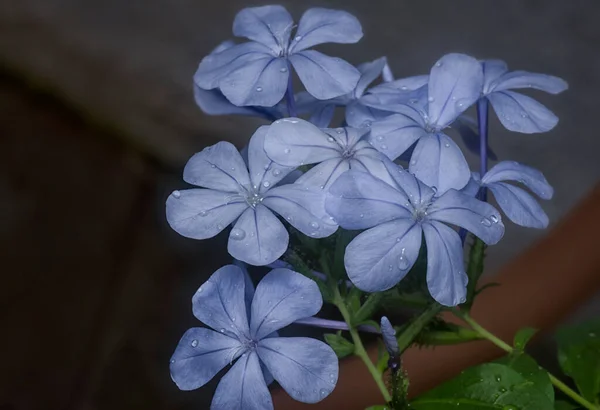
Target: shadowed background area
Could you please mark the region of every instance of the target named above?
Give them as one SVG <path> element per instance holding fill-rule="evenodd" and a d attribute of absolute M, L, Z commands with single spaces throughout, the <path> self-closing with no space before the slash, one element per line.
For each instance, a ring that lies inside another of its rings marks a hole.
<path fill-rule="evenodd" d="M 269 3 L 234 1 L 208 2 L 200 0 L 23 0 L 0 2 L 0 258 L 2 262 L 0 289 L 0 409 L 207 409 L 211 395 L 206 390 L 179 393 L 168 375 L 168 359 L 185 329 L 200 324 L 191 316 L 190 300 L 197 287 L 216 269 L 229 261 L 223 235 L 203 242 L 181 238 L 167 227 L 164 217 L 164 201 L 171 190 L 185 187 L 180 173 L 190 155 L 224 138 L 242 147 L 260 122 L 246 117 L 207 117 L 193 103 L 192 76 L 200 59 L 222 40 L 230 39 L 234 14 L 243 7 Z M 386 55 L 397 78 L 425 73 L 444 52 L 464 52 L 480 58 L 501 58 L 512 68 L 552 74 L 568 80 L 571 89 L 558 96 L 534 95 L 561 118 L 557 128 L 544 135 L 521 135 L 504 130 L 492 113 L 491 144 L 499 158 L 519 161 L 541 169 L 555 189 L 555 198 L 542 204 L 554 224 L 600 180 L 599 140 L 596 136 L 597 97 L 600 92 L 600 28 L 597 24 L 600 4 L 592 0 L 428 1 L 311 1 L 282 2 L 296 19 L 310 6 L 346 9 L 360 19 L 366 36 L 356 45 L 327 45 L 318 49 L 356 64 Z M 490 274 L 545 233 L 507 223 L 507 232 L 500 244 L 489 249 L 486 270 Z M 600 302 L 592 300 L 578 316 L 600 315 Z"/>

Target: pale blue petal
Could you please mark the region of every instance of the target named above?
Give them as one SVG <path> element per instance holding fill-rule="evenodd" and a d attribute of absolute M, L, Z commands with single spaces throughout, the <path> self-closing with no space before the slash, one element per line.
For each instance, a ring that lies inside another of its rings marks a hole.
<path fill-rule="evenodd" d="M 193 390 L 203 386 L 209 381 L 222 369 L 232 361 L 243 348 L 239 340 L 205 328 L 190 328 L 182 337 L 171 359 L 170 366 L 171 377 L 180 390 Z"/>
<path fill-rule="evenodd" d="M 472 175 L 468 183 L 460 192 L 464 193 L 466 195 L 473 197 L 475 197 L 479 191 L 479 190 L 481 186 L 480 178 L 478 173 L 472 173 Z"/>
<path fill-rule="evenodd" d="M 410 147 L 420 138 L 429 134 L 424 130 L 422 126 L 412 118 L 402 114 L 394 114 L 384 119 L 372 123 L 369 140 L 374 147 L 392 160 L 396 159 Z"/>
<path fill-rule="evenodd" d="M 258 344 L 257 352 L 260 358 L 284 390 L 295 400 L 306 403 L 316 403 L 322 400 L 332 392 L 337 382 L 339 369 L 338 360 L 332 348 L 320 341 L 312 338 L 296 337 L 292 338 L 283 338 L 263 339 Z"/>
<path fill-rule="evenodd" d="M 326 160 L 317 165 L 302 175 L 296 182 L 300 184 L 322 189 L 328 189 L 336 180 L 339 176 L 350 169 L 350 162 L 344 159 L 340 156 L 339 158 L 334 158 Z"/>
<path fill-rule="evenodd" d="M 536 169 L 514 161 L 504 161 L 497 164 L 487 172 L 481 182 L 487 185 L 495 182 L 510 181 L 520 182 L 541 198 L 548 200 L 552 198 L 554 191 L 542 173 Z"/>
<path fill-rule="evenodd" d="M 481 139 L 477 131 L 472 127 L 476 127 L 476 121 L 472 126 L 469 118 L 464 115 L 460 116 L 452 123 L 451 128 L 455 129 L 459 134 L 465 145 L 468 150 L 477 155 L 480 154 Z M 490 148 L 488 142 L 487 153 L 488 159 L 495 161 L 498 159 L 494 151 Z"/>
<path fill-rule="evenodd" d="M 427 211 L 427 218 L 452 224 L 464 228 L 477 236 L 489 245 L 496 244 L 502 237 L 504 233 L 504 227 L 499 213 L 494 207 L 487 203 L 479 200 L 451 188 L 433 202 Z"/>
<path fill-rule="evenodd" d="M 244 199 L 228 192 L 217 191 L 205 189 L 189 189 L 191 190 L 174 191 L 168 198 L 166 202 L 166 216 L 170 227 L 183 236 L 195 239 L 205 239 L 213 237 L 234 221 L 247 209 L 248 205 Z"/>
<path fill-rule="evenodd" d="M 257 353 L 253 351 L 242 356 L 220 381 L 214 394 L 211 405 L 210 410 L 273 410 L 273 405 L 271 395 L 266 384 L 258 357 Z"/>
<path fill-rule="evenodd" d="M 344 11 L 321 8 L 311 8 L 304 13 L 300 20 L 296 34 L 290 45 L 289 50 L 290 53 L 295 53 L 319 44 L 328 43 L 340 43 L 345 44 L 356 43 L 361 39 L 363 35 L 361 26 L 358 20 L 352 15 Z"/>
<path fill-rule="evenodd" d="M 294 167 L 302 165 L 316 163 L 340 156 L 340 146 L 326 133 L 307 121 L 296 118 L 287 118 L 281 120 L 275 121 L 270 127 L 265 138 L 264 148 L 269 158 L 281 165 Z"/>
<path fill-rule="evenodd" d="M 382 180 L 391 185 L 394 185 L 393 180 L 388 171 L 384 163 L 385 158 L 383 154 L 373 148 L 365 141 L 360 141 L 356 147 L 356 151 L 352 158 L 349 159 L 351 169 L 368 173 Z"/>
<path fill-rule="evenodd" d="M 240 106 L 249 106 L 247 105 L 270 107 L 274 106 L 281 101 L 287 89 L 289 73 L 288 63 L 285 58 L 276 58 L 265 54 L 264 58 L 256 59 L 233 71 L 222 77 L 219 86 L 224 95 L 234 104 Z"/>
<path fill-rule="evenodd" d="M 355 149 L 357 143 L 362 140 L 364 141 L 366 136 L 369 132 L 369 128 L 340 127 L 334 129 L 332 128 L 323 130 L 338 143 L 342 149 L 346 151 Z M 330 140 L 328 137 L 328 143 Z"/>
<path fill-rule="evenodd" d="M 275 53 L 279 53 L 288 44 L 291 31 L 294 23 L 292 18 L 285 8 L 279 5 L 267 5 L 269 6 L 253 7 L 242 9 L 236 16 L 233 25 L 233 34 L 239 37 L 245 37 L 263 44 L 272 49 Z"/>
<path fill-rule="evenodd" d="M 275 119 L 276 117 L 267 110 L 256 109 L 253 107 L 239 107 L 233 104 L 223 95 L 219 89 L 205 90 L 195 85 L 194 88 L 194 96 L 196 104 L 201 108 L 203 112 L 209 115 L 238 115 L 255 116 L 267 119 Z"/>
<path fill-rule="evenodd" d="M 493 91 L 500 91 L 512 89 L 527 88 L 533 88 L 553 94 L 558 94 L 569 88 L 567 82 L 558 77 L 544 74 L 534 73 L 523 71 L 514 71 L 504 75 L 497 80 Z"/>
<path fill-rule="evenodd" d="M 307 91 L 315 97 L 322 100 L 330 99 L 351 92 L 356 86 L 360 77 L 360 72 L 350 64 L 345 61 L 338 58 L 333 58 L 313 50 L 306 50 L 291 55 L 289 59 L 296 71 Z"/>
<path fill-rule="evenodd" d="M 263 193 L 274 186 L 295 169 L 294 168 L 282 166 L 272 161 L 267 155 L 264 148 L 266 134 L 269 130 L 269 126 L 260 126 L 250 139 L 248 151 L 248 157 L 250 177 L 254 190 L 258 190 L 259 193 Z"/>
<path fill-rule="evenodd" d="M 438 129 L 442 129 L 451 123 L 463 112 L 479 99 L 482 91 L 483 81 L 483 74 L 481 65 L 475 58 L 462 54 L 446 54 L 431 69 L 428 86 L 429 112 L 430 120 Z"/>
<path fill-rule="evenodd" d="M 437 302 L 445 306 L 455 306 L 466 301 L 466 287 L 468 282 L 468 278 L 464 270 L 463 251 L 462 242 L 458 234 L 451 228 L 439 222 L 432 221 L 423 224 L 423 230 L 425 237 L 427 248 L 427 257 L 428 261 L 427 270 L 427 283 L 430 294 Z"/>
<path fill-rule="evenodd" d="M 394 219 L 411 217 L 412 213 L 408 197 L 404 193 L 395 189 L 387 183 L 370 174 L 358 171 L 350 170 L 339 177 L 330 188 L 326 198 L 326 210 L 336 221 L 342 227 L 349 230 L 366 229 Z"/>
<path fill-rule="evenodd" d="M 244 273 L 237 265 L 227 265 L 217 270 L 197 291 L 192 298 L 192 308 L 194 316 L 207 325 L 223 334 L 239 339 L 250 336 L 245 300 L 245 287 L 246 279 Z"/>
<path fill-rule="evenodd" d="M 528 193 L 522 189 L 502 182 L 497 182 L 487 185 L 493 194 L 499 206 L 509 219 L 516 224 L 527 227 L 542 229 L 548 226 L 549 220 L 547 215 L 535 199 Z"/>
<path fill-rule="evenodd" d="M 399 191 L 403 193 L 404 197 L 408 199 L 409 204 L 406 204 L 407 208 L 410 204 L 412 208 L 417 208 L 421 207 L 423 203 L 429 203 L 434 196 L 436 192 L 419 180 L 412 174 L 408 172 L 401 166 L 396 164 L 389 159 L 385 159 L 384 164 L 390 176 L 393 180 L 393 186 Z"/>
<path fill-rule="evenodd" d="M 322 296 L 316 283 L 312 280 L 297 272 L 282 267 L 271 271 L 260 281 L 256 289 L 252 304 L 251 322 L 250 327 L 253 340 L 259 340 L 299 319 L 312 316 L 320 311 L 322 304 Z"/>
<path fill-rule="evenodd" d="M 400 354 L 398 343 L 396 336 L 396 332 L 388 318 L 384 315 L 381 319 L 380 324 L 381 332 L 384 343 L 389 354 L 396 356 Z"/>
<path fill-rule="evenodd" d="M 524 133 L 538 133 L 548 131 L 555 127 L 558 122 L 558 118 L 549 110 L 545 106 L 533 99 L 525 95 L 510 91 L 493 92 L 487 96 L 499 119 L 504 126 L 509 130 Z"/>
<path fill-rule="evenodd" d="M 384 82 L 389 82 L 394 81 L 394 75 L 389 64 L 386 63 L 384 66 L 382 73 L 382 77 Z"/>
<path fill-rule="evenodd" d="M 354 91 L 354 98 L 360 98 L 363 94 L 368 86 L 380 76 L 384 67 L 387 63 L 386 57 L 382 57 L 371 62 L 361 64 L 357 67 L 361 74 L 361 76 Z"/>
<path fill-rule="evenodd" d="M 267 265 L 278 259 L 287 249 L 289 238 L 288 233 L 283 225 L 279 220 L 271 211 L 261 204 L 259 204 L 254 208 L 248 208 L 240 217 L 234 226 L 230 234 L 228 242 L 228 251 L 232 256 L 249 264 L 257 266 Z"/>
<path fill-rule="evenodd" d="M 221 141 L 214 145 L 208 147 L 192 156 L 184 168 L 183 179 L 190 184 L 216 190 L 232 192 L 239 192 L 243 187 L 248 186 L 250 182 L 246 164 L 235 146 L 229 142 Z"/>
<path fill-rule="evenodd" d="M 330 217 L 325 210 L 325 191 L 317 187 L 309 187 L 297 183 L 289 185 L 282 185 L 269 190 L 265 195 L 262 204 L 282 216 L 289 223 L 305 235 L 317 238 L 321 238 L 329 236 L 337 230 L 338 226 Z"/>
<path fill-rule="evenodd" d="M 414 76 L 395 80 L 383 83 L 369 89 L 369 94 L 382 94 L 402 92 L 414 91 L 423 87 L 428 84 L 429 79 L 429 75 L 417 75 L 419 76 Z"/>
<path fill-rule="evenodd" d="M 492 59 L 488 60 L 481 60 L 483 74 L 484 78 L 483 89 L 483 93 L 487 94 L 492 91 L 495 85 L 495 81 L 507 72 L 508 70 L 507 64 L 501 60 Z"/>
<path fill-rule="evenodd" d="M 417 259 L 422 239 L 421 227 L 411 218 L 399 219 L 379 225 L 360 234 L 347 246 L 344 261 L 348 277 L 357 288 L 367 292 L 377 292 L 389 289 L 397 284 L 409 271 Z"/>
<path fill-rule="evenodd" d="M 296 169 L 295 170 L 291 172 L 284 178 L 280 181 L 279 185 L 283 185 L 292 184 L 296 182 L 303 174 L 302 170 Z"/>
<path fill-rule="evenodd" d="M 364 105 L 361 100 L 350 102 L 346 107 L 345 116 L 346 122 L 349 126 L 359 128 L 371 126 L 372 123 L 378 120 L 385 118 L 393 113 L 377 109 Z"/>
<path fill-rule="evenodd" d="M 256 60 L 260 60 L 269 56 L 273 59 L 272 51 L 267 46 L 254 42 L 249 42 L 237 45 L 219 52 L 210 54 L 202 60 L 194 76 L 194 83 L 201 88 L 209 90 L 218 87 L 221 79 L 231 72 Z"/>
<path fill-rule="evenodd" d="M 428 186 L 437 188 L 439 195 L 451 188 L 458 189 L 462 189 L 468 182 L 471 174 L 469 167 L 459 147 L 455 144 L 453 140 L 443 133 L 439 133 L 428 135 L 420 138 L 411 158 L 410 165 L 410 171 Z"/>
<path fill-rule="evenodd" d="M 306 114 L 310 114 L 309 122 L 320 128 L 325 128 L 329 126 L 334 115 L 336 106 L 339 105 L 345 105 L 348 96 L 343 96 L 328 100 L 321 100 L 317 99 L 308 92 L 303 91 L 295 95 L 296 105 L 296 110 L 299 115 Z"/>
<path fill-rule="evenodd" d="M 233 264 L 241 269 L 244 274 L 245 283 L 244 300 L 245 298 L 246 310 L 249 321 L 250 318 L 250 312 L 251 304 L 255 290 L 254 285 L 250 276 L 248 272 L 246 263 L 236 259 L 234 259 Z"/>
<path fill-rule="evenodd" d="M 335 111 L 335 104 L 321 104 L 317 109 L 313 111 L 309 120 L 311 123 L 320 128 L 324 128 L 329 127 L 334 115 Z"/>

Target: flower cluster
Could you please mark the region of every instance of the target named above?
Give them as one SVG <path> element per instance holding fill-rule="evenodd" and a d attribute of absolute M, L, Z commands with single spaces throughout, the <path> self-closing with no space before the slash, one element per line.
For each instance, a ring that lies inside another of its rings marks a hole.
<path fill-rule="evenodd" d="M 412 270 L 424 245 L 426 249 L 426 283 L 430 294 L 440 305 L 455 306 L 466 301 L 468 280 L 463 259 L 464 234 L 468 231 L 489 246 L 498 242 L 505 232 L 501 214 L 486 200 L 489 189 L 501 210 L 512 222 L 526 227 L 545 228 L 549 219 L 531 194 L 507 181 L 519 182 L 543 200 L 552 198 L 553 190 L 539 170 L 511 161 L 500 162 L 488 171 L 487 160 L 496 158 L 488 148 L 487 124 L 490 105 L 508 130 L 524 133 L 547 132 L 558 123 L 555 115 L 534 99 L 511 90 L 532 88 L 555 94 L 567 89 L 567 84 L 557 77 L 521 71 L 509 72 L 505 63 L 497 60 L 478 60 L 465 54 L 446 54 L 434 63 L 428 74 L 395 80 L 385 57 L 355 67 L 340 59 L 325 55 L 311 48 L 322 43 L 356 43 L 363 35 L 358 19 L 346 12 L 319 8 L 306 10 L 296 27 L 290 14 L 280 5 L 245 8 L 234 17 L 233 34 L 250 40 L 239 44 L 227 40 L 202 60 L 194 77 L 196 103 L 208 114 L 254 115 L 272 122 L 257 129 L 243 154 L 228 142 L 221 142 L 193 156 L 184 169 L 183 180 L 202 189 L 175 190 L 166 201 L 167 221 L 179 234 L 196 239 L 212 238 L 230 225 L 228 251 L 235 258 L 255 266 L 279 264 L 290 246 L 289 229 L 312 238 L 324 238 L 342 230 L 362 231 L 346 246 L 343 266 L 352 285 L 365 292 L 380 292 L 394 287 Z M 277 338 L 277 329 L 317 313 L 322 303 L 316 283 L 289 269 L 275 269 L 264 278 L 255 292 L 238 267 L 229 266 L 218 270 L 194 296 L 194 315 L 217 332 L 193 328 L 185 334 L 171 361 L 172 377 L 182 390 L 200 387 L 227 364 L 239 358 L 218 386 L 211 409 L 272 409 L 267 386 L 274 377 L 295 400 L 313 403 L 330 393 L 337 379 L 337 361 L 325 344 L 314 340 Z M 480 157 L 479 173 L 472 171 L 452 135 L 457 132 Z M 384 337 L 392 347 L 393 329 L 386 318 Z M 336 110 L 344 110 L 344 122 L 331 129 Z M 294 91 L 293 71 L 307 91 Z M 465 114 L 472 105 L 477 107 L 477 122 Z"/>

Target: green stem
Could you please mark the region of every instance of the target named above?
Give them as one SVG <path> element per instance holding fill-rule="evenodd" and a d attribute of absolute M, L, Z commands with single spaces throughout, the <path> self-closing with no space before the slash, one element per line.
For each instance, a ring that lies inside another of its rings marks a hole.
<path fill-rule="evenodd" d="M 453 313 L 457 316 L 461 318 L 483 337 L 510 354 L 514 351 L 513 347 L 497 337 L 477 323 L 474 319 L 472 319 L 468 313 L 462 312 L 457 310 L 453 310 Z M 581 396 L 579 394 L 550 373 L 547 372 L 551 381 L 554 386 L 580 405 L 589 410 L 599 410 L 600 408 L 596 406 Z"/>
<path fill-rule="evenodd" d="M 391 401 L 391 397 L 380 373 L 368 356 L 361 339 L 356 329 L 352 324 L 350 314 L 342 298 L 337 285 L 334 288 L 334 303 L 337 307 L 342 315 L 343 318 L 349 327 L 349 331 L 355 347 L 354 354 L 362 360 L 368 369 L 385 399 L 386 403 Z"/>

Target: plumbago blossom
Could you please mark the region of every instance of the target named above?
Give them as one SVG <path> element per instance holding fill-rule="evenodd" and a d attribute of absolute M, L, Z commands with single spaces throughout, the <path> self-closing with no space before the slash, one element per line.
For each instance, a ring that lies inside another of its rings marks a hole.
<path fill-rule="evenodd" d="M 427 250 L 427 284 L 431 296 L 442 305 L 454 306 L 465 301 L 467 280 L 464 266 L 462 244 L 459 234 L 446 224 L 452 224 L 467 229 L 488 244 L 496 244 L 503 237 L 504 229 L 499 212 L 492 206 L 453 189 L 447 191 L 439 197 L 435 197 L 436 191 L 399 166 L 388 160 L 385 164 L 394 184 L 389 184 L 367 173 L 351 170 L 339 177 L 329 190 L 326 202 L 326 209 L 345 230 L 366 230 L 357 236 L 346 248 L 344 262 L 348 276 L 355 286 L 367 292 L 385 291 L 396 285 L 410 270 L 417 259 L 424 235 Z"/>
<path fill-rule="evenodd" d="M 542 229 L 548 226 L 549 220 L 547 215 L 532 195 L 526 191 L 506 182 L 518 182 L 524 185 L 541 198 L 547 200 L 551 199 L 554 191 L 540 171 L 528 166 L 512 161 L 503 161 L 493 167 L 481 178 L 479 173 L 474 173 L 470 182 L 462 191 L 473 196 L 483 187 L 491 190 L 499 206 L 509 219 L 516 224 L 527 227 Z"/>
<path fill-rule="evenodd" d="M 233 222 L 234 226 L 229 235 L 228 251 L 235 258 L 253 265 L 266 265 L 275 261 L 287 250 L 289 239 L 288 232 L 282 223 L 272 212 L 281 215 L 287 222 L 306 235 L 317 238 L 330 236 L 338 227 L 324 210 L 324 191 L 297 184 L 285 184 L 280 182 L 295 168 L 278 166 L 266 156 L 263 146 L 268 126 L 259 127 L 249 143 L 247 167 L 236 148 L 228 142 L 220 142 L 193 156 L 184 169 L 184 181 L 206 189 L 175 190 L 169 197 L 166 204 L 167 220 L 171 227 L 183 236 L 196 239 L 207 239 L 215 236 Z"/>
<path fill-rule="evenodd" d="M 173 191 L 166 201 L 167 222 L 181 235 L 195 239 L 210 239 L 231 226 L 227 248 L 232 257 L 251 265 L 277 267 L 265 275 L 255 290 L 244 267 L 228 265 L 215 272 L 193 297 L 193 314 L 209 328 L 192 328 L 185 333 L 171 358 L 171 377 L 182 391 L 202 387 L 226 366 L 232 365 L 219 383 L 211 404 L 211 410 L 274 409 L 268 387 L 275 379 L 292 398 L 305 403 L 316 403 L 331 393 L 338 379 L 338 358 L 354 353 L 364 361 L 382 394 L 387 409 L 407 408 L 406 375 L 401 369 L 401 350 L 439 324 L 434 317 L 442 308 L 464 304 L 459 312 L 468 312 L 475 296 L 486 245 L 494 245 L 504 236 L 504 226 L 499 212 L 487 200 L 488 191 L 509 220 L 526 227 L 545 228 L 549 219 L 534 197 L 550 200 L 554 191 L 539 170 L 511 161 L 501 161 L 488 170 L 488 160 L 497 161 L 488 146 L 488 117 L 490 104 L 507 130 L 529 133 L 546 132 L 555 126 L 558 118 L 536 100 L 511 90 L 536 89 L 557 95 L 568 85 L 556 76 L 509 70 L 500 60 L 478 60 L 468 55 L 452 53 L 440 57 L 427 74 L 395 80 L 385 56 L 355 67 L 339 58 L 327 56 L 311 48 L 323 43 L 356 43 L 363 35 L 358 19 L 343 11 L 313 8 L 305 12 L 296 26 L 284 6 L 270 5 L 243 9 L 235 17 L 232 34 L 250 41 L 239 44 L 226 40 L 202 60 L 194 77 L 194 97 L 202 110 L 211 115 L 235 114 L 255 116 L 274 123 L 258 128 L 241 154 L 230 142 L 220 142 L 192 156 L 183 171 L 183 180 L 200 188 Z M 384 315 L 379 324 L 365 313 L 381 309 L 379 295 L 367 295 L 389 290 L 392 298 L 414 292 L 428 307 L 412 321 L 395 329 Z M 386 349 L 391 377 L 386 385 L 381 369 L 368 357 L 358 332 L 380 333 Z M 312 339 L 279 337 L 278 330 L 293 323 L 331 329 L 339 333 L 324 335 L 328 344 Z M 479 156 L 479 172 L 472 172 L 461 150 L 447 131 L 453 127 Z M 315 317 L 324 302 L 321 294 L 341 312 L 344 322 Z M 408 275 L 417 280 L 425 275 L 427 290 L 415 290 L 412 283 L 400 283 Z M 463 258 L 466 233 L 475 235 L 467 267 Z M 306 91 L 294 92 L 291 70 L 295 71 Z M 337 109 L 344 112 L 344 121 L 336 128 L 332 124 Z M 471 120 L 466 110 L 476 105 L 477 120 Z M 426 264 L 417 263 L 418 255 L 426 253 Z M 394 163 L 408 158 L 408 169 Z M 531 193 L 514 184 L 523 184 Z M 442 331 L 454 332 L 449 325 Z M 350 333 L 351 343 L 342 331 Z"/>
<path fill-rule="evenodd" d="M 279 337 L 277 331 L 293 322 L 316 314 L 322 307 L 322 297 L 315 282 L 296 272 L 286 269 L 274 269 L 264 277 L 255 290 L 249 277 L 238 266 L 228 265 L 217 270 L 198 290 L 192 300 L 193 312 L 196 318 L 214 330 L 203 328 L 191 328 L 182 337 L 170 361 L 171 377 L 181 390 L 194 390 L 204 385 L 226 366 L 235 362 L 221 380 L 212 399 L 211 410 L 263 410 L 273 409 L 272 399 L 267 386 L 275 379 L 295 400 L 307 403 L 319 402 L 331 393 L 337 382 L 338 374 L 338 363 L 336 355 L 328 345 L 315 339 L 300 337 Z"/>

